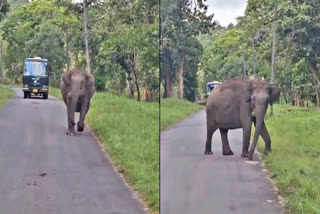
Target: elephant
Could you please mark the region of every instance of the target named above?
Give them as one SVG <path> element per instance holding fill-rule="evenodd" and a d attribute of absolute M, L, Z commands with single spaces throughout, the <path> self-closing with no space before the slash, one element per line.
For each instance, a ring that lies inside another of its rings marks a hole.
<path fill-rule="evenodd" d="M 83 72 L 85 71 L 74 68 L 69 71 L 63 74 L 62 79 L 61 88 L 61 92 L 65 105 L 66 103 L 67 111 L 68 129 L 66 133 L 68 135 L 74 135 L 75 133 L 74 129 L 75 123 L 75 112 L 80 112 L 80 116 L 79 120 L 77 124 L 77 130 L 81 133 L 84 129 L 84 121 L 87 113 L 90 107 L 90 102 L 93 95 L 95 91 L 95 79 L 93 75 Z"/>
<path fill-rule="evenodd" d="M 252 160 L 253 154 L 260 134 L 265 142 L 265 153 L 271 152 L 271 140 L 267 129 L 264 122 L 264 118 L 269 104 L 271 105 L 280 98 L 280 89 L 277 84 L 269 84 L 264 81 L 258 80 L 248 80 L 240 78 L 236 78 L 224 82 L 213 90 L 210 94 L 207 101 L 206 108 L 207 132 L 207 137 L 205 147 L 205 154 L 212 155 L 211 144 L 213 134 L 218 128 L 221 134 L 223 155 L 234 155 L 229 145 L 227 134 L 229 129 L 243 128 L 243 138 L 242 157 L 248 157 L 249 160 Z M 252 122 L 256 127 L 250 151 L 249 150 Z"/>

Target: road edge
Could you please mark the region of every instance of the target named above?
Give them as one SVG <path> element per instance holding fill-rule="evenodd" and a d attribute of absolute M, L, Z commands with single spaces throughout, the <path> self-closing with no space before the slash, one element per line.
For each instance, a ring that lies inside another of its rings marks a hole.
<path fill-rule="evenodd" d="M 195 115 L 195 114 L 199 114 L 198 113 L 205 110 L 205 108 L 201 109 L 199 111 L 193 112 L 182 119 L 176 122 L 175 123 L 168 126 L 162 130 L 160 130 L 160 135 L 161 137 L 161 132 L 163 132 L 168 130 L 172 128 L 176 125 L 183 122 L 185 120 Z M 161 120 L 160 118 L 160 122 L 161 124 Z M 161 143 L 161 140 L 160 141 Z"/>
<path fill-rule="evenodd" d="M 95 139 L 95 143 L 100 149 L 102 153 L 103 151 L 103 156 L 110 162 L 115 173 L 120 177 L 122 181 L 129 190 L 133 198 L 137 200 L 138 203 L 142 206 L 144 211 L 148 214 L 157 214 L 157 211 L 150 213 L 147 200 L 145 200 L 143 196 L 136 190 L 126 181 L 125 177 L 114 163 L 109 156 L 105 148 L 104 144 L 101 143 L 99 139 L 96 135 L 92 130 L 87 122 L 85 122 L 86 127 L 87 129 L 94 138 Z"/>
<path fill-rule="evenodd" d="M 111 159 L 108 154 L 104 146 L 101 142 L 97 136 L 92 130 L 90 127 L 90 126 L 85 120 L 85 125 L 89 133 L 93 136 L 95 140 L 95 144 L 96 144 L 103 154 L 104 158 L 111 163 L 113 171 L 118 175 L 126 187 L 127 187 L 131 194 L 133 198 L 137 200 L 138 203 L 143 209 L 147 214 L 157 214 L 160 212 L 156 211 L 150 213 L 148 203 L 146 199 L 126 181 L 125 177 L 120 171 Z M 59 100 L 59 101 L 63 102 L 61 99 L 52 95 L 48 95 L 55 99 Z"/>
<path fill-rule="evenodd" d="M 271 172 L 267 170 L 263 161 L 262 154 L 257 148 L 256 151 L 255 151 L 259 160 L 258 160 L 262 169 L 263 176 L 271 183 L 272 188 L 274 191 L 276 195 L 280 205 L 283 210 L 282 214 L 284 214 L 286 213 L 285 206 L 285 198 L 281 196 L 280 191 L 277 186 L 275 182 L 271 177 Z"/>

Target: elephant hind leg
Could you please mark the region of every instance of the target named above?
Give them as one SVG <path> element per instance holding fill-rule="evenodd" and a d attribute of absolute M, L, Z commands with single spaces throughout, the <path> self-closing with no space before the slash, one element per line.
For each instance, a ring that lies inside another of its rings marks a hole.
<path fill-rule="evenodd" d="M 205 150 L 204 154 L 208 155 L 212 155 L 213 153 L 211 149 L 211 145 L 212 137 L 213 133 L 217 130 L 217 127 L 215 125 L 209 124 L 211 125 L 207 124 L 207 138 L 205 146 Z"/>
<path fill-rule="evenodd" d="M 227 136 L 228 130 L 226 129 L 220 129 L 221 137 L 222 141 L 222 145 L 223 155 L 233 155 L 233 153 L 230 147 Z"/>

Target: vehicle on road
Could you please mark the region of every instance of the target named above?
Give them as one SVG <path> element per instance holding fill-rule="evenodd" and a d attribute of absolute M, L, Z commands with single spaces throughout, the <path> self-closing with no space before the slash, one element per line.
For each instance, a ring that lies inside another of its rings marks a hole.
<path fill-rule="evenodd" d="M 24 62 L 24 66 L 22 84 L 23 84 L 22 89 L 24 93 L 24 98 L 30 98 L 32 94 L 33 95 L 40 95 L 44 98 L 42 99 L 48 99 L 49 85 L 50 67 L 47 59 L 43 59 L 39 57 L 36 57 L 32 58 L 26 58 Z"/>
<path fill-rule="evenodd" d="M 212 90 L 217 86 L 221 84 L 221 82 L 215 81 L 211 82 L 206 83 L 206 91 L 205 96 L 207 99 L 209 95 Z"/>

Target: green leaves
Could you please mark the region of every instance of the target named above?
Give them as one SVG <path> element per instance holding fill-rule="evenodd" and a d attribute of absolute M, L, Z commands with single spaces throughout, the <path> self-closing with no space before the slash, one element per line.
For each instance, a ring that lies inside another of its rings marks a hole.
<path fill-rule="evenodd" d="M 8 12 L 10 7 L 10 5 L 7 0 L 1 0 L 0 3 L 0 22 L 2 21 Z"/>
<path fill-rule="evenodd" d="M 272 24 L 275 19 L 278 20 L 278 30 L 277 32 L 278 42 L 276 62 L 277 67 L 276 78 L 276 82 L 280 84 L 282 88 L 282 93 L 285 97 L 286 101 L 302 97 L 313 100 L 315 99 L 315 92 L 320 93 L 320 72 L 316 71 L 319 69 L 320 43 L 320 2 L 316 0 L 296 1 L 290 1 L 278 0 L 278 16 L 274 18 L 274 13 L 275 1 L 248 0 L 248 2 L 244 16 L 238 19 L 238 24 L 233 28 L 217 29 L 205 38 L 210 38 L 211 42 L 205 41 L 206 44 L 201 64 L 200 71 L 203 79 L 199 81 L 203 89 L 205 82 L 216 80 L 221 80 L 244 75 L 244 71 L 252 75 L 253 65 L 255 61 L 257 76 L 269 80 L 271 72 L 271 54 L 272 38 L 271 34 Z"/>
<path fill-rule="evenodd" d="M 20 7 L 14 11 L 6 20 L 2 28 L 1 27 L 3 37 L 8 43 L 8 48 L 6 52 L 7 56 L 7 67 L 9 68 L 12 64 L 16 64 L 18 67 L 18 71 L 22 69 L 22 63 L 24 58 L 38 56 L 45 58 L 47 58 L 52 65 L 53 77 L 53 82 L 55 85 L 59 85 L 61 74 L 66 64 L 71 47 L 67 50 L 66 44 L 71 42 L 80 31 L 79 27 L 81 23 L 76 15 L 68 12 L 66 7 L 62 6 L 57 6 L 53 0 L 49 1 L 34 1 Z M 19 73 L 15 73 L 14 75 L 19 75 Z"/>

